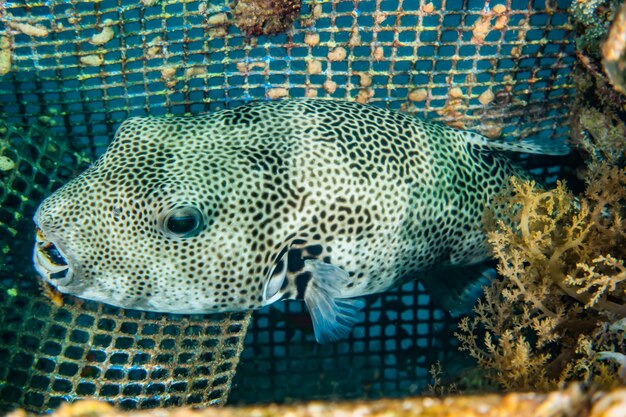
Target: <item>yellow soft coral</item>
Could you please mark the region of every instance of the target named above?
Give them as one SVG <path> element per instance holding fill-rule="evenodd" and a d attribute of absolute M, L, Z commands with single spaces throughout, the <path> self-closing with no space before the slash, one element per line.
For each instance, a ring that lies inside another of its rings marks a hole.
<path fill-rule="evenodd" d="M 598 304 L 602 297 L 606 294 L 615 293 L 622 282 L 626 280 L 626 268 L 622 260 L 618 260 L 609 255 L 607 256 L 602 255 L 592 260 L 593 267 L 586 263 L 581 263 L 577 264 L 577 273 L 567 276 L 565 282 L 570 285 L 578 287 L 577 294 L 587 294 L 591 295 L 584 307 L 592 308 Z M 582 273 L 579 276 L 578 272 Z"/>
<path fill-rule="evenodd" d="M 626 268 L 623 261 L 626 255 L 626 170 L 597 163 L 589 165 L 587 191 L 576 198 L 562 182 L 549 192 L 534 183 L 513 178 L 509 189 L 494 201 L 492 212 L 487 218 L 488 238 L 498 263 L 498 272 L 503 278 L 486 287 L 484 300 L 476 304 L 474 317 L 462 320 L 458 335 L 462 349 L 468 350 L 490 377 L 506 389 L 549 390 L 566 381 L 580 379 L 608 386 L 624 381 L 619 371 L 626 357 L 620 352 L 626 352 L 624 327 L 609 325 L 626 317 Z"/>

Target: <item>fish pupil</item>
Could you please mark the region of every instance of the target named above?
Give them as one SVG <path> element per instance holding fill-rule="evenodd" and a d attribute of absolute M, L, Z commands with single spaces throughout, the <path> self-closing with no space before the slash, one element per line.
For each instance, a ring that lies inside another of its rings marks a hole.
<path fill-rule="evenodd" d="M 167 234 L 179 237 L 189 237 L 194 236 L 201 230 L 203 217 L 201 212 L 195 207 L 183 207 L 172 210 L 166 218 L 164 224 Z"/>
<path fill-rule="evenodd" d="M 169 231 L 176 234 L 185 234 L 190 232 L 194 230 L 197 226 L 198 222 L 196 218 L 190 215 L 187 216 L 173 217 L 168 220 L 167 226 Z"/>

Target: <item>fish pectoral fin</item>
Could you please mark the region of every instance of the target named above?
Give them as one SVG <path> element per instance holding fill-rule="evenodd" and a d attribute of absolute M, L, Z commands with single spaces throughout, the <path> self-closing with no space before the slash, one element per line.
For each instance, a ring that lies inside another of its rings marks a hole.
<path fill-rule="evenodd" d="M 364 300 L 356 299 L 339 298 L 341 288 L 349 282 L 349 274 L 339 267 L 316 260 L 306 260 L 304 269 L 312 273 L 312 278 L 308 284 L 304 296 L 304 300 L 311 317 L 317 342 L 321 344 L 335 342 L 347 337 L 356 323 L 360 321 L 359 313 L 365 305 Z"/>
<path fill-rule="evenodd" d="M 458 267 L 451 267 L 428 271 L 421 273 L 418 279 L 422 282 L 427 292 L 437 306 L 446 310 L 455 317 L 471 312 L 478 299 L 482 297 L 483 293 L 482 287 L 488 284 L 497 277 L 496 271 L 488 265 L 483 263 L 474 265 Z"/>

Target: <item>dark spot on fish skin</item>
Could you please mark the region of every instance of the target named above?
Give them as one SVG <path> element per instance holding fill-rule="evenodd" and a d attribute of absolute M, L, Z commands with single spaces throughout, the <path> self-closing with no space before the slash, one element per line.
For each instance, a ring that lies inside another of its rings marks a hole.
<path fill-rule="evenodd" d="M 303 211 L 307 200 L 310 196 L 310 193 L 306 193 L 308 194 L 304 194 L 301 200 L 300 204 L 298 208 L 298 211 L 301 212 Z"/>
<path fill-rule="evenodd" d="M 248 152 L 245 157 L 250 163 L 255 170 L 261 170 L 277 174 L 284 171 L 287 167 L 286 162 L 290 156 L 289 152 L 285 148 L 277 149 L 267 147 L 265 148 L 257 149 L 253 151 L 245 150 Z M 272 181 L 274 177 L 267 177 Z"/>
<path fill-rule="evenodd" d="M 485 152 L 480 152 L 480 156 L 482 160 L 485 164 L 490 167 L 494 165 L 495 163 L 494 156 L 492 151 L 483 151 Z"/>
<path fill-rule="evenodd" d="M 333 143 L 337 141 L 333 138 L 328 138 L 318 137 L 312 140 L 315 142 L 320 142 Z"/>
<path fill-rule="evenodd" d="M 316 257 L 322 254 L 323 249 L 322 245 L 316 244 L 318 245 L 314 245 L 308 246 L 305 249 L 305 250 L 309 256 L 310 256 Z"/>
<path fill-rule="evenodd" d="M 304 263 L 302 257 L 302 249 L 290 249 L 288 252 L 288 272 L 293 273 L 300 271 L 304 267 Z"/>
<path fill-rule="evenodd" d="M 225 111 L 222 120 L 225 126 L 229 127 L 246 128 L 254 124 L 258 124 L 262 120 L 259 113 L 258 109 L 253 106 L 242 106 L 237 108 Z"/>
<path fill-rule="evenodd" d="M 226 118 L 223 123 L 227 126 L 233 126 L 248 127 L 252 122 L 251 118 L 246 115 L 241 113 L 242 112 L 234 112 L 231 118 Z"/>
<path fill-rule="evenodd" d="M 267 218 L 258 225 L 258 227 L 261 229 L 265 229 L 265 227 L 273 222 L 273 220 L 272 218 L 268 218 L 266 217 L 268 216 L 263 216 Z"/>
<path fill-rule="evenodd" d="M 309 282 L 312 278 L 312 274 L 311 273 L 307 271 L 296 276 L 295 280 L 297 292 L 297 299 L 303 299 L 306 291 L 306 288 Z"/>

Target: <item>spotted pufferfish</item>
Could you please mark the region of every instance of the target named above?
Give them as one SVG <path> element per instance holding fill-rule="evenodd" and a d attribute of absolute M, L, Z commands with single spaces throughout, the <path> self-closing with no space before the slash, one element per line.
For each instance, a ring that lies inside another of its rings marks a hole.
<path fill-rule="evenodd" d="M 507 142 L 489 140 L 477 134 L 419 120 L 409 115 L 351 102 L 303 99 L 256 103 L 214 113 L 188 117 L 133 117 L 122 123 L 108 149 L 92 167 L 48 197 L 36 211 L 37 239 L 34 252 L 34 263 L 42 278 L 63 293 L 127 308 L 169 313 L 208 313 L 256 309 L 283 299 L 303 299 L 311 316 L 318 343 L 340 340 L 348 335 L 365 303 L 359 297 L 384 291 L 407 280 L 420 279 L 435 299 L 452 311 L 476 295 L 477 279 L 471 272 L 489 257 L 481 220 L 485 206 L 513 175 L 526 175 L 501 152 L 506 151 L 551 154 L 568 153 L 565 144 L 534 141 Z"/>

